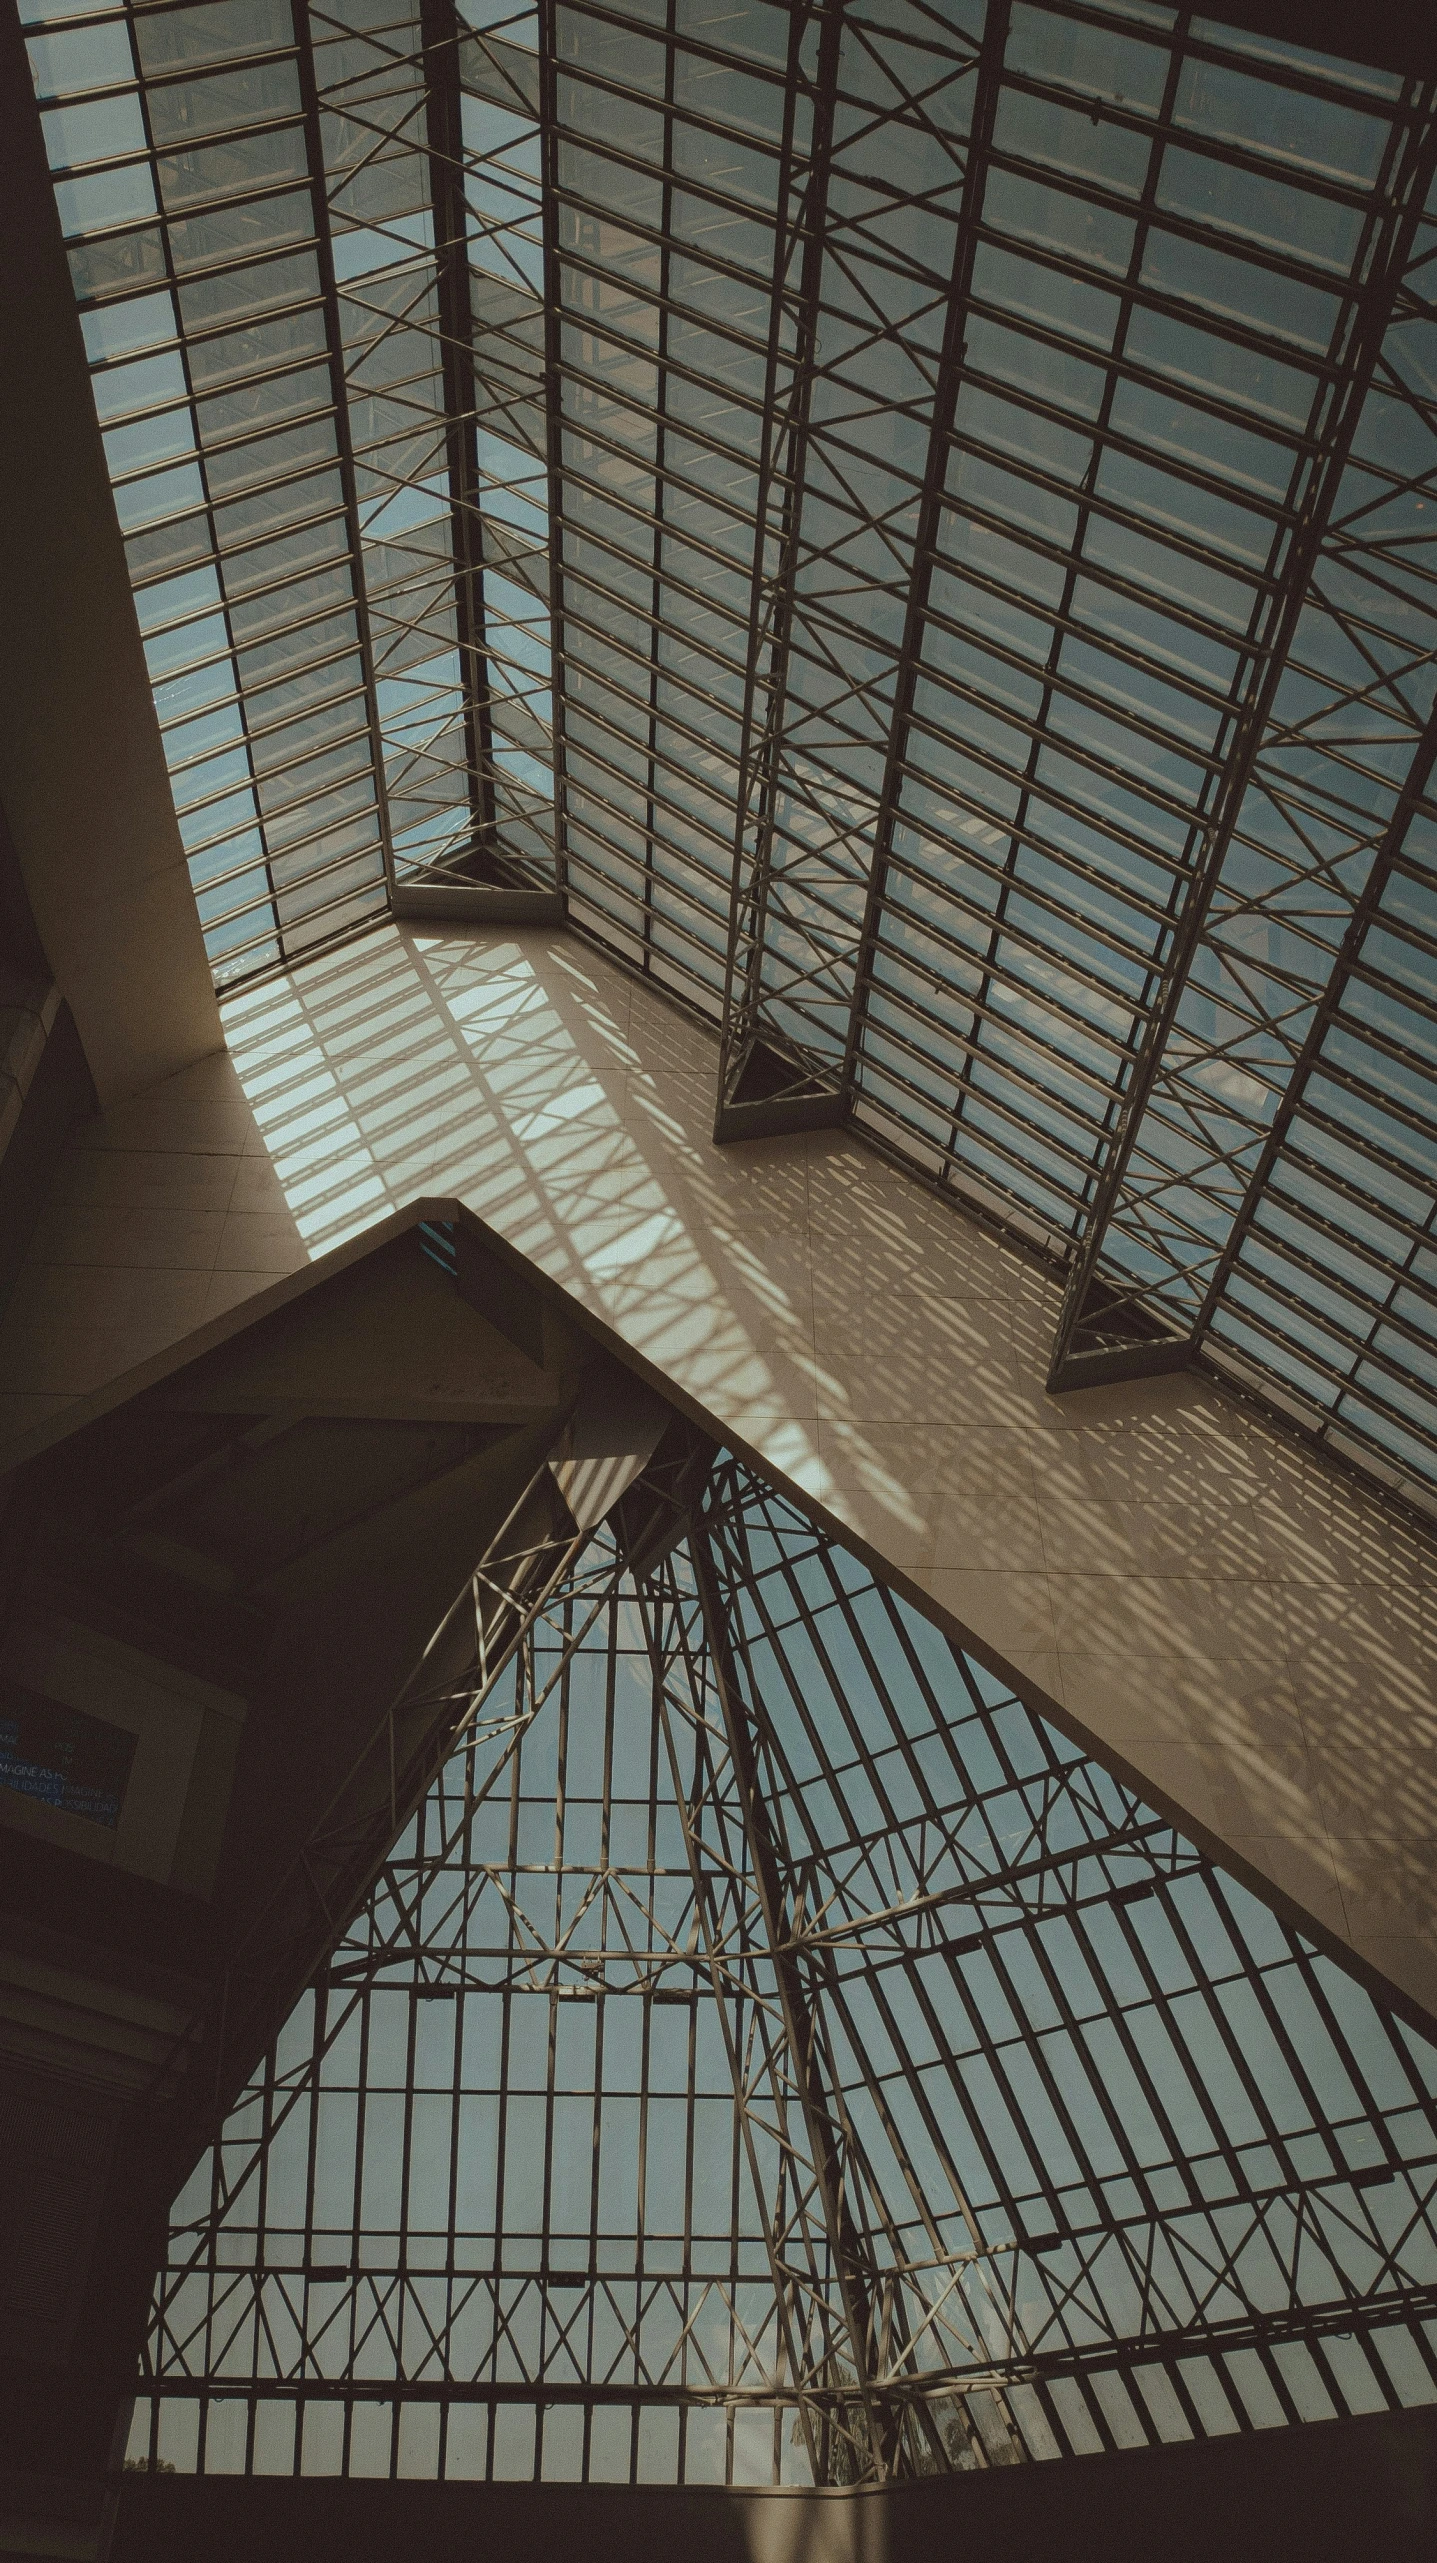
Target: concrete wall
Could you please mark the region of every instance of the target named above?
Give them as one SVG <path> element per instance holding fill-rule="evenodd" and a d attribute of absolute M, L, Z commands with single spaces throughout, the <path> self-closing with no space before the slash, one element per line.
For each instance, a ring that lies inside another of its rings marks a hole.
<path fill-rule="evenodd" d="M 570 940 L 533 933 L 490 941 L 385 930 L 227 1006 L 230 1056 L 206 1061 L 82 1129 L 67 1152 L 0 1331 L 0 1429 L 30 1426 L 421 1194 L 458 1196 L 770 1466 L 797 1484 L 990 1662 L 1144 1787 L 1283 1907 L 1349 1948 L 1417 2004 L 1437 2013 L 1437 1581 L 1431 1540 L 1214 1384 L 1191 1374 L 1050 1400 L 1042 1388 L 1058 1297 L 1051 1281 L 841 1133 L 716 1150 L 710 1140 L 715 1051 L 703 1033 Z"/>
<path fill-rule="evenodd" d="M 97 1099 L 70 1011 L 54 982 L 34 921 L 10 831 L 0 803 L 0 1307 L 6 1297 L 27 1248 L 63 1144 L 75 1122 L 94 1113 Z"/>

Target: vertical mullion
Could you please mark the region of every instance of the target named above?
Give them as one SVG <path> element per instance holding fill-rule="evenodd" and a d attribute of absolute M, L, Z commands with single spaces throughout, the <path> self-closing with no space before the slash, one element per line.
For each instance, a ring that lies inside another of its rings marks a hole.
<path fill-rule="evenodd" d="M 1072 1265 L 1053 1347 L 1048 1387 L 1054 1390 L 1081 1378 L 1082 1331 L 1103 1317 L 1101 1272 L 1108 1236 L 1122 1216 L 1128 1175 L 1141 1124 L 1163 1074 L 1163 1063 L 1287 664 L 1314 571 L 1318 564 L 1367 394 L 1380 362 L 1383 339 L 1402 286 L 1437 161 L 1437 91 L 1409 79 L 1394 110 L 1386 151 L 1370 198 L 1360 246 L 1342 291 L 1334 343 L 1329 346 L 1286 507 L 1296 526 L 1287 538 L 1281 586 L 1260 637 L 1260 670 L 1236 713 L 1228 758 L 1195 873 L 1178 913 L 1127 1083 L 1110 1100 L 1106 1156 L 1091 1174 L 1087 1222 Z M 1145 1284 L 1125 1282 L 1123 1297 L 1150 1346 L 1152 1325 Z M 1171 1360 L 1170 1335 L 1159 1352 Z"/>
<path fill-rule="evenodd" d="M 768 1945 L 767 1957 L 777 1983 L 788 2057 L 809 2144 L 816 2187 L 842 2305 L 858 2398 L 867 2412 L 880 2479 L 891 2472 L 898 2450 L 894 2419 L 875 2393 L 872 2375 L 877 2291 L 864 2236 L 855 2222 L 840 2130 L 844 2122 L 821 2085 L 821 2023 L 811 1995 L 791 1954 L 792 1919 L 781 1849 L 771 1824 L 746 1708 L 733 1656 L 731 1635 L 707 1540 L 706 1521 L 694 1521 L 691 1554 L 713 1674 L 738 1791 L 740 1812 Z"/>
<path fill-rule="evenodd" d="M 299 80 L 311 182 L 315 245 L 325 319 L 328 367 L 336 422 L 336 440 L 349 539 L 350 564 L 382 858 L 388 892 L 393 893 L 394 868 L 382 726 L 372 628 L 370 617 L 342 321 L 331 233 L 310 0 L 293 0 L 299 52 Z"/>
<path fill-rule="evenodd" d="M 1104 374 L 1102 395 L 1092 424 L 1090 460 L 1077 504 L 1076 521 L 1045 667 L 1034 732 L 1025 764 L 981 979 L 974 999 L 975 1029 L 973 1046 L 964 1055 L 947 1152 L 956 1155 L 960 1123 L 975 1091 L 975 1070 L 982 1029 L 976 1018 L 989 1004 L 1013 888 L 1018 881 L 1021 856 L 1079 579 L 1087 566 L 1084 556 L 1093 500 L 1106 455 L 1106 440 L 1118 391 L 1137 290 L 1155 216 L 1158 186 L 1184 64 L 1181 41 L 1174 41 L 1141 194 L 1135 213 L 1132 249 Z M 1259 629 L 1267 611 L 1267 591 L 1259 584 L 1248 634 L 1237 658 L 1228 715 L 1230 721 L 1251 665 L 1260 661 Z M 1160 946 L 1182 900 L 1182 874 L 1171 881 Z M 1196 814 L 1188 828 L 1188 853 L 1202 844 L 1203 822 Z M 1272 570 L 1284 536 L 1281 520 L 1273 538 Z M 1213 792 L 1213 769 L 1207 768 L 1201 789 L 1205 798 Z M 1139 1009 L 1149 1003 L 1152 971 L 1145 980 Z"/>
<path fill-rule="evenodd" d="M 874 853 L 856 959 L 852 1002 L 840 1079 L 843 1093 L 851 1099 L 858 1081 L 860 1053 L 884 907 L 888 871 L 902 791 L 931 584 L 941 526 L 949 441 L 962 376 L 968 301 L 1011 12 L 1010 0 L 988 0 L 968 142 L 968 155 L 955 241 L 953 273 L 936 382 L 923 486 L 914 541 L 912 579 L 900 649 L 891 729 L 874 831 Z"/>
<path fill-rule="evenodd" d="M 664 527 L 668 408 L 668 355 L 671 287 L 675 62 L 677 39 L 677 0 L 667 0 L 665 62 L 663 177 L 660 224 L 661 241 L 658 295 L 653 525 L 647 781 L 642 907 L 644 971 L 651 972 L 655 921 L 655 841 L 659 771 L 658 739 L 664 629 Z"/>
<path fill-rule="evenodd" d="M 1437 760 L 1437 710 L 1430 711 L 1391 818 L 1379 846 L 1308 1031 L 1193 1324 L 1192 1341 L 1199 1345 L 1210 1330 L 1233 1270 L 1254 1227 L 1271 1176 L 1337 1017 L 1354 969 L 1358 966 L 1368 927 L 1376 917 L 1419 801 L 1426 795 Z M 1420 1239 L 1414 1238 L 1408 1260 L 1416 1253 Z M 1341 1410 L 1340 1396 L 1332 1412 L 1335 1421 Z"/>
<path fill-rule="evenodd" d="M 248 706 L 239 675 L 239 659 L 232 621 L 224 558 L 221 551 L 207 455 L 201 439 L 197 395 L 180 298 L 180 281 L 174 260 L 169 216 L 160 182 L 147 79 L 140 60 L 131 9 L 127 31 L 136 72 L 138 104 L 144 128 L 150 175 L 157 209 L 157 225 L 168 288 L 175 317 L 178 352 L 184 378 L 196 467 L 204 494 L 204 510 L 215 577 L 235 680 L 235 703 L 242 734 L 249 783 L 274 936 L 280 956 L 285 958 L 285 944 L 253 750 Z M 311 221 L 315 218 L 314 199 L 311 193 Z"/>
<path fill-rule="evenodd" d="M 566 707 L 567 689 L 564 574 L 564 270 L 558 231 L 560 138 L 558 128 L 556 10 L 559 0 L 537 0 L 539 43 L 539 138 L 541 181 L 542 258 L 544 281 L 544 402 L 546 415 L 552 750 L 553 756 L 556 882 L 562 894 L 569 888 Z"/>
<path fill-rule="evenodd" d="M 845 0 L 803 0 L 792 7 L 783 131 L 777 174 L 771 299 L 760 454 L 754 510 L 754 537 L 720 1054 L 719 1110 L 737 1090 L 758 1019 L 783 730 L 810 402 L 814 374 L 825 239 L 827 185 Z M 819 28 L 818 61 L 813 77 L 803 75 L 803 44 L 815 17 Z M 797 125 L 800 98 L 808 106 L 807 154 L 801 154 Z M 784 323 L 792 315 L 793 345 L 784 356 Z M 799 257 L 796 286 L 787 281 L 796 249 Z M 787 389 L 778 388 L 787 363 Z"/>
<path fill-rule="evenodd" d="M 452 554 L 466 757 L 474 835 L 471 857 L 484 871 L 493 867 L 497 827 L 491 697 L 486 647 L 481 499 L 462 111 L 458 64 L 461 27 L 454 0 L 419 0 L 439 336 L 444 400 L 444 430 L 451 505 Z"/>

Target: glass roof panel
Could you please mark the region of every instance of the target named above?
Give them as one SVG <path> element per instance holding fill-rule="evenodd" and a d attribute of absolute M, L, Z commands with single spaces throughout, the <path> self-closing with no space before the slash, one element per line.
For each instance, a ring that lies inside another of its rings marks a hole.
<path fill-rule="evenodd" d="M 1420 1008 L 1435 958 L 1425 914 L 1349 971 L 1365 890 L 1425 790 L 1432 670 L 1434 83 L 1167 10 L 1032 0 L 754 0 L 601 7 L 596 0 L 200 0 L 83 12 L 32 3 L 30 50 L 184 839 L 216 974 L 228 986 L 381 917 L 397 880 L 561 885 L 570 921 L 720 1027 L 720 1124 L 754 1093 L 847 1118 L 1070 1273 L 1055 1382 L 1190 1351 L 1262 1385 L 1358 1455 L 1430 1481 L 1378 1394 L 1401 1340 L 1399 1395 L 1437 1393 L 1421 1331 L 1391 1308 L 1353 1373 L 1335 1225 L 1306 1230 L 1301 1392 L 1274 1308 L 1275 1167 L 1330 1018 L 1388 979 Z M 1387 1288 L 1407 1293 L 1409 1252 L 1368 1243 Z M 1380 1153 L 1383 1102 L 1355 1145 Z"/>
<path fill-rule="evenodd" d="M 1430 2047 L 739 1464 L 719 1456 L 677 1548 L 637 1573 L 603 1530 L 469 1723 L 469 1732 L 177 2203 L 130 2449 L 189 2470 L 641 2481 L 849 2482 L 1181 2440 L 1437 2400 L 1437 2056 Z"/>
<path fill-rule="evenodd" d="M 552 827 L 542 349 L 533 11 L 476 36 L 455 17 L 427 29 L 413 11 L 293 12 L 285 0 L 207 0 L 200 7 L 138 11 L 32 37 L 32 66 L 42 97 L 105 85 L 104 95 L 45 110 L 44 122 L 190 866 L 216 976 L 226 985 L 384 914 L 390 878 L 448 861 L 552 865 Z M 454 300 L 473 261 L 468 323 L 486 378 L 485 431 L 476 432 L 473 373 L 453 361 Z M 445 58 L 451 132 L 425 103 L 425 44 Z M 485 614 L 485 560 L 507 569 Z M 97 179 L 64 172 L 131 154 Z"/>
<path fill-rule="evenodd" d="M 1437 420 L 1430 276 L 1437 239 L 1437 194 L 1431 194 L 1404 254 L 1403 270 L 1320 549 L 1227 851 L 1103 1239 L 1106 1270 L 1128 1276 L 1101 1319 L 1114 1338 L 1139 1308 L 1212 1344 L 1241 1347 L 1245 1373 L 1275 1372 L 1309 1417 L 1354 1452 L 1402 1453 L 1401 1473 L 1433 1484 L 1431 1343 L 1362 1319 L 1347 1301 L 1354 1284 L 1342 1239 L 1352 1235 L 1371 1249 L 1360 1302 L 1394 1306 L 1432 1213 L 1432 1193 L 1404 1201 L 1399 1224 L 1371 1224 L 1391 1146 L 1383 1124 L 1393 1104 L 1431 1131 L 1428 1018 L 1437 985 L 1437 938 L 1422 850 L 1431 838 L 1430 780 L 1437 741 L 1437 600 L 1424 524 L 1437 505 Z M 1364 1136 L 1379 1162 L 1347 1169 L 1342 1215 L 1306 1228 L 1298 1266 L 1274 1265 L 1273 1237 L 1300 1166 L 1340 1144 L 1329 1116 L 1310 1122 L 1311 1094 L 1339 1059 L 1351 1059 Z M 1344 1025 L 1368 1024 L 1377 1044 L 1355 1052 Z M 1290 1323 L 1301 1328 L 1302 1353 L 1284 1339 Z"/>

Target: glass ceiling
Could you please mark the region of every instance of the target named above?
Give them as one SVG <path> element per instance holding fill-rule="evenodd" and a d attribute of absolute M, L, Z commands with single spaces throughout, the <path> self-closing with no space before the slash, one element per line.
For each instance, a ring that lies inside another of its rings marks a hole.
<path fill-rule="evenodd" d="M 130 2454 L 192 2470 L 646 2481 L 852 2482 L 1189 2439 L 1437 2400 L 1437 2052 L 996 1683 L 737 1461 L 714 1455 L 677 1544 L 647 1565 L 602 1529 L 494 1688 L 475 1697 L 457 1750 L 179 2199 L 156 2299 Z"/>
<path fill-rule="evenodd" d="M 1380 1475 L 1437 1502 L 1435 699 L 1437 692 L 1437 85 L 1136 0 L 878 0 L 543 2 L 515 13 L 483 0 L 191 0 L 108 12 L 32 7 L 31 56 L 185 842 L 216 975 L 227 987 L 383 916 L 396 880 L 560 886 L 571 922 L 720 1026 L 720 1113 L 728 1133 L 848 1117 L 967 1203 L 1001 1218 L 1069 1274 L 1055 1387 L 1202 1356 Z"/>

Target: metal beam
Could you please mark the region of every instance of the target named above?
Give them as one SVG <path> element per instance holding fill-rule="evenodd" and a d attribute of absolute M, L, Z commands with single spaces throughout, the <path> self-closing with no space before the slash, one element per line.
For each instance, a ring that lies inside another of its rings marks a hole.
<path fill-rule="evenodd" d="M 433 219 L 438 331 L 442 368 L 445 444 L 449 483 L 454 586 L 466 753 L 474 836 L 459 864 L 446 863 L 444 870 L 478 882 L 493 876 L 497 828 L 490 689 L 485 628 L 480 477 L 459 56 L 466 30 L 452 0 L 420 0 L 429 180 Z"/>
<path fill-rule="evenodd" d="M 394 885 L 394 865 L 376 665 L 367 591 L 357 476 L 348 393 L 343 334 L 326 189 L 322 126 L 315 69 L 310 0 L 293 0 L 299 81 L 311 184 L 316 254 L 324 313 L 327 357 L 349 546 L 364 693 L 384 868 L 391 897 Z"/>
<path fill-rule="evenodd" d="M 1393 869 L 1401 854 L 1411 820 L 1437 765 L 1437 707 L 1430 710 L 1396 806 L 1343 939 L 1302 1048 L 1193 1325 L 1191 1343 L 1196 1350 L 1210 1330 L 1235 1265 L 1252 1230 L 1270 1178 L 1336 1018 L 1372 923 L 1377 917 Z"/>
<path fill-rule="evenodd" d="M 690 1549 L 711 1670 L 719 1700 L 734 1784 L 769 1959 L 778 1989 L 787 2050 L 785 2061 L 798 2101 L 810 2154 L 815 2191 L 831 2257 L 854 2374 L 855 2392 L 868 2417 L 873 2467 L 878 2480 L 888 2479 L 898 2468 L 901 2421 L 876 2390 L 879 2277 L 854 2214 L 852 2171 L 840 2117 L 829 2096 L 832 2080 L 817 2003 L 798 1961 L 799 1901 L 790 1891 L 781 1844 L 771 1824 L 703 1509 L 691 1524 Z"/>
<path fill-rule="evenodd" d="M 1011 0 L 989 0 L 977 73 L 948 308 L 936 382 L 914 554 L 914 565 L 896 680 L 893 719 L 874 837 L 874 855 L 856 964 L 854 990 L 840 1084 L 851 1110 L 908 752 L 910 726 L 942 516 L 952 429 L 965 356 L 969 293 L 1011 16 Z"/>
<path fill-rule="evenodd" d="M 544 398 L 547 446 L 548 565 L 549 569 L 555 888 L 562 901 L 568 887 L 566 703 L 564 617 L 564 478 L 563 277 L 558 229 L 560 158 L 557 100 L 558 54 L 555 0 L 538 0 L 539 56 L 539 148 L 542 179 L 541 221 L 544 292 Z"/>
<path fill-rule="evenodd" d="M 965 1046 L 954 1103 L 948 1148 L 956 1153 L 959 1127 L 976 1099 L 976 1071 L 984 1062 L 984 1036 L 992 1044 L 995 989 L 1001 1005 L 1002 981 L 1000 962 L 1011 919 L 1045 748 L 1051 749 L 1054 705 L 1064 659 L 1071 656 L 1069 634 L 1081 578 L 1092 571 L 1087 550 L 1098 494 L 1108 460 L 1108 442 L 1134 315 L 1136 291 L 1146 262 L 1164 163 L 1186 61 L 1181 43 L 1174 43 L 1169 58 L 1158 125 L 1149 148 L 1142 190 L 1135 209 L 1128 268 L 1093 429 L 1090 457 L 1078 497 L 1076 520 L 1044 669 L 1039 707 L 1031 719 L 1031 735 L 977 991 L 974 998 L 975 1036 Z M 1210 788 L 1214 779 L 1210 769 L 1203 788 Z"/>
<path fill-rule="evenodd" d="M 760 1037 L 761 983 L 785 715 L 810 407 L 815 368 L 829 170 L 845 0 L 804 0 L 791 16 L 760 454 L 755 504 L 754 543 L 720 1055 L 715 1141 L 831 1125 L 843 1116 L 841 1099 L 810 1067 Z M 804 37 L 818 23 L 818 59 L 811 79 L 803 70 Z M 795 129 L 800 102 L 807 101 L 812 124 L 806 152 L 801 151 Z"/>
<path fill-rule="evenodd" d="M 805 2175 L 787 2126 L 784 2065 L 764 2021 L 764 2007 L 746 1980 L 743 1926 L 722 1910 L 721 1898 L 744 1907 L 746 1881 L 714 1861 L 715 1844 L 701 1832 L 701 1809 L 714 1798 L 710 1739 L 701 1712 L 704 1644 L 701 1605 L 696 1628 L 687 1628 L 686 1598 L 670 1571 L 657 1592 L 641 1595 L 639 1608 L 650 1650 L 658 1714 L 689 1867 L 694 1910 L 731 2080 L 735 2110 L 772 2281 L 780 2345 L 780 2380 L 789 2379 L 798 2397 L 799 2425 L 815 2481 L 828 2476 L 828 2414 L 807 2388 L 811 2367 L 804 2350 L 815 2301 L 821 2301 L 821 2272 L 811 2264 L 796 2271 L 772 2206 L 759 2149 L 761 2133 L 775 2143 L 790 2181 L 801 2187 Z M 753 2073 L 739 2051 L 738 2006 L 749 1997 L 773 2114 L 772 2123 L 761 2128 L 753 2102 Z M 694 1747 L 693 1785 L 687 1787 L 677 1722 L 692 1728 Z M 679 1685 L 670 1677 L 677 1662 Z"/>

